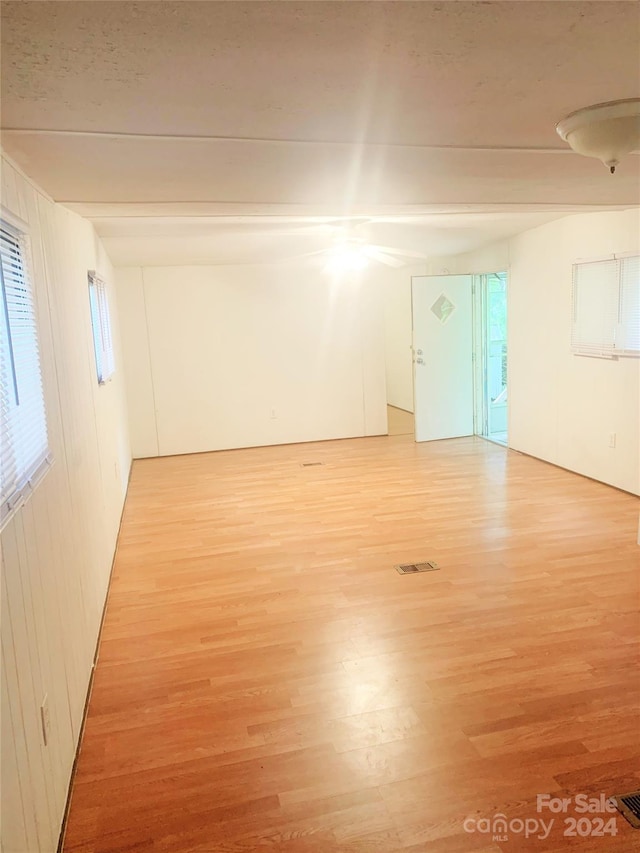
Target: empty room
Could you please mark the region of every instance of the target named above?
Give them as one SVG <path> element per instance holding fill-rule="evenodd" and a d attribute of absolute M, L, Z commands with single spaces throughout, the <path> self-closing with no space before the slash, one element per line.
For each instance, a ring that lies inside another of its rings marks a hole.
<path fill-rule="evenodd" d="M 0 248 L 1 812 L 1 853 L 561 853 L 626 853 L 640 848 L 640 8 L 637 2 L 478 2 L 6 0 L 0 5 L 2 48 Z"/>

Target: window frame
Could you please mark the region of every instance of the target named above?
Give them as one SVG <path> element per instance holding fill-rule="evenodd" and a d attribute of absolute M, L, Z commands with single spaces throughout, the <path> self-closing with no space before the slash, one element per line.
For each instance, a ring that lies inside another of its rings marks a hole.
<path fill-rule="evenodd" d="M 630 347 L 624 332 L 631 326 L 634 308 L 632 299 L 629 316 L 625 316 L 625 303 L 623 286 L 625 262 L 640 261 L 640 252 L 633 251 L 594 258 L 582 258 L 575 261 L 572 266 L 571 307 L 571 351 L 575 356 L 602 358 L 612 360 L 620 358 L 640 358 L 640 335 L 637 336 L 637 348 Z M 579 310 L 579 269 L 590 267 L 594 269 L 599 264 L 610 264 L 612 274 L 609 281 L 603 280 L 602 303 L 609 303 L 609 309 L 603 327 L 609 326 L 606 336 L 609 340 L 590 343 L 583 340 L 578 318 Z"/>
<path fill-rule="evenodd" d="M 43 414 L 38 428 L 44 441 L 43 445 L 25 467 L 23 458 L 30 445 L 26 443 L 20 446 L 13 436 L 9 439 L 9 451 L 6 455 L 12 464 L 14 472 L 10 492 L 0 481 L 0 530 L 4 528 L 17 511 L 24 505 L 49 470 L 53 462 L 46 405 L 37 299 L 32 260 L 30 226 L 0 204 L 0 225 L 3 231 L 14 240 L 19 251 L 20 273 L 28 293 L 29 319 L 33 333 L 32 338 L 35 349 L 30 351 L 31 364 L 22 365 L 16 355 L 15 317 L 11 315 L 8 296 L 9 288 L 5 279 L 5 268 L 1 270 L 0 295 L 0 309 L 3 313 L 0 321 L 6 327 L 11 373 L 7 386 L 13 385 L 14 407 L 20 406 L 20 387 L 26 380 L 20 378 L 21 371 L 35 366 L 38 378 L 31 378 L 32 387 L 24 402 L 27 409 L 32 409 L 31 414 Z M 38 387 L 34 404 L 33 383 Z M 4 391 L 0 385 L 0 408 Z M 0 445 L 0 457 L 4 456 L 4 447 Z M 10 427 L 11 417 L 9 413 L 6 426 Z M 18 340 L 19 344 L 24 345 L 24 340 Z"/>
<path fill-rule="evenodd" d="M 108 295 L 107 281 L 94 270 L 89 270 L 87 275 L 88 281 L 89 303 L 93 345 L 97 380 L 100 387 L 106 384 L 114 377 L 115 365 L 111 324 L 111 316 Z"/>

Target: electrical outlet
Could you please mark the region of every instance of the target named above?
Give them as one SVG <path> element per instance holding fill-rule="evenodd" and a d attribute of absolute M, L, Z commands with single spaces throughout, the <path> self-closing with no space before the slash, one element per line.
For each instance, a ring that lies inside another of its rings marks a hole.
<path fill-rule="evenodd" d="M 49 743 L 51 730 L 50 713 L 49 708 L 48 697 L 45 693 L 40 709 L 41 722 L 43 742 L 46 747 Z"/>
<path fill-rule="evenodd" d="M 611 448 L 615 448 L 616 446 L 616 437 L 617 437 L 615 432 L 613 432 L 609 434 L 609 447 Z"/>
<path fill-rule="evenodd" d="M 273 406 L 270 410 L 270 419 L 277 419 L 277 413 L 275 408 Z"/>

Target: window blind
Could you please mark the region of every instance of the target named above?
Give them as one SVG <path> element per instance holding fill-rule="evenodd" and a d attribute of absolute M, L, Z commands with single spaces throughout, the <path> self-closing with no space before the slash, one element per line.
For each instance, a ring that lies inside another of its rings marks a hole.
<path fill-rule="evenodd" d="M 618 341 L 617 348 L 624 355 L 640 355 L 640 256 L 620 258 L 620 311 Z"/>
<path fill-rule="evenodd" d="M 0 225 L 0 481 L 0 522 L 4 520 L 21 502 L 34 485 L 49 461 L 47 428 L 41 375 L 36 321 L 32 291 L 26 264 L 26 248 L 23 236 L 2 221 Z"/>
<path fill-rule="evenodd" d="M 629 257 L 574 264 L 573 268 L 571 345 L 574 353 L 612 358 L 624 355 L 640 356 L 640 256 Z"/>
<path fill-rule="evenodd" d="M 91 271 L 88 275 L 90 306 L 95 357 L 98 382 L 103 385 L 113 374 L 114 370 L 114 360 L 106 282 L 99 277 L 95 272 Z"/>

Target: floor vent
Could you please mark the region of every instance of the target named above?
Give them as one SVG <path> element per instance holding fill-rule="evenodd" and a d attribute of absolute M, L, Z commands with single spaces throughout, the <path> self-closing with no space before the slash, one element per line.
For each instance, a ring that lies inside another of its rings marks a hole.
<path fill-rule="evenodd" d="M 429 561 L 412 564 L 402 564 L 394 566 L 400 575 L 434 571 L 439 569 L 439 565 L 433 561 Z"/>
<path fill-rule="evenodd" d="M 635 829 L 640 829 L 640 791 L 636 791 L 628 794 L 616 795 L 611 798 L 615 804 L 618 810 Z"/>
<path fill-rule="evenodd" d="M 301 467 L 309 467 L 320 466 L 324 464 L 325 463 L 319 462 L 308 462 L 304 463 L 301 463 Z"/>

